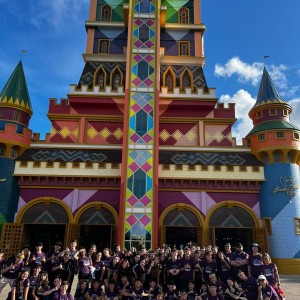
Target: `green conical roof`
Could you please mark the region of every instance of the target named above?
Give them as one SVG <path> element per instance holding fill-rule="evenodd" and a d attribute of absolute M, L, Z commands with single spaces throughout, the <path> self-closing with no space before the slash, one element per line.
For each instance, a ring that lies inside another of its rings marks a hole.
<path fill-rule="evenodd" d="M 9 106 L 18 108 L 22 109 L 26 111 L 30 114 L 32 114 L 31 102 L 30 99 L 26 81 L 22 63 L 21 60 L 17 65 L 15 69 L 7 82 L 4 87 L 0 95 L 0 106 Z"/>
<path fill-rule="evenodd" d="M 255 108 L 262 105 L 274 103 L 282 103 L 286 104 L 287 103 L 283 100 L 281 98 L 275 87 L 275 86 L 266 68 L 264 68 L 262 77 L 258 94 L 256 103 L 255 104 L 253 108 Z"/>

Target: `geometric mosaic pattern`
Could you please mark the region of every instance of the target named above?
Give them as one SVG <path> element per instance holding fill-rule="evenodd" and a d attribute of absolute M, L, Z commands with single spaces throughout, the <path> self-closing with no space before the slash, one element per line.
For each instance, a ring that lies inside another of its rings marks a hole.
<path fill-rule="evenodd" d="M 223 125 L 217 124 L 219 125 L 206 125 L 205 128 L 205 145 L 208 146 L 232 146 L 232 139 L 231 126 L 229 125 Z"/>
<path fill-rule="evenodd" d="M 156 26 L 155 22 L 156 4 L 156 0 L 134 0 L 131 14 L 133 25 L 131 52 L 130 102 L 129 107 L 128 142 L 126 190 L 124 239 L 125 241 L 124 247 L 128 250 L 140 240 L 145 244 L 147 249 L 152 248 L 153 190 L 153 152 L 152 148 L 154 139 L 154 127 L 155 73 L 155 32 Z M 144 149 L 147 144 L 148 149 Z"/>
<path fill-rule="evenodd" d="M 190 23 L 194 23 L 194 19 L 193 18 L 194 14 L 193 7 L 193 0 L 162 0 L 162 5 L 166 5 L 167 6 L 166 17 L 166 22 L 169 23 L 179 23 L 179 19 L 178 18 L 179 14 L 178 11 L 183 7 L 185 7 L 189 9 Z"/>
<path fill-rule="evenodd" d="M 245 161 L 241 156 L 237 154 L 235 155 L 231 155 L 219 153 L 211 153 L 189 152 L 187 153 L 175 154 L 171 159 L 172 162 L 176 164 L 194 164 L 213 165 L 217 164 L 224 165 L 244 165 Z"/>

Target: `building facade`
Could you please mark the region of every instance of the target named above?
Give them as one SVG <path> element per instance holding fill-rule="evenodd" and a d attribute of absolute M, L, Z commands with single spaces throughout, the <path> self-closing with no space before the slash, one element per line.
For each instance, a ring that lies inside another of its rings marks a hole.
<path fill-rule="evenodd" d="M 0 207 L 2 228 L 1 245 L 8 253 L 17 252 L 24 243 L 32 245 L 41 240 L 49 249 L 56 240 L 62 240 L 66 246 L 73 238 L 87 248 L 92 242 L 101 248 L 119 243 L 127 249 L 142 243 L 149 249 L 165 243 L 182 247 L 191 240 L 200 244 L 215 244 L 221 247 L 227 242 L 241 242 L 246 246 L 256 242 L 276 260 L 280 269 L 292 273 L 300 272 L 300 219 L 299 168 L 300 130 L 289 122 L 291 108 L 279 95 L 268 73 L 264 70 L 256 103 L 249 113 L 253 121 L 253 128 L 245 138 L 242 146 L 237 146 L 231 132 L 236 119 L 234 105 L 219 104 L 214 89 L 208 87 L 203 69 L 205 63 L 203 39 L 206 28 L 201 19 L 200 0 L 171 1 L 141 0 L 124 1 L 118 0 L 90 0 L 90 16 L 85 25 L 87 29 L 87 44 L 84 56 L 85 66 L 77 84 L 72 84 L 66 99 L 50 99 L 48 117 L 51 122 L 51 131 L 43 141 L 28 126 L 32 111 L 23 68 L 21 61 L 2 90 L 0 100 L 0 178 L 1 200 Z"/>

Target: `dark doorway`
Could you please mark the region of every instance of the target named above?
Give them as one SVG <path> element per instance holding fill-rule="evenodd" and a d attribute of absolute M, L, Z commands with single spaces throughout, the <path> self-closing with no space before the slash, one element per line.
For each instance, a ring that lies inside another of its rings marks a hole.
<path fill-rule="evenodd" d="M 35 246 L 37 242 L 43 242 L 43 247 L 42 252 L 46 253 L 54 247 L 55 242 L 59 241 L 64 243 L 65 231 L 66 225 L 41 224 L 25 224 L 24 226 L 23 245 L 29 245 L 31 250 L 35 250 Z"/>
<path fill-rule="evenodd" d="M 98 250 L 102 250 L 106 247 L 111 248 L 112 244 L 112 232 L 113 226 L 109 225 L 82 225 L 81 224 L 79 245 L 82 247 L 86 248 L 88 250 L 92 244 L 96 245 Z"/>
<path fill-rule="evenodd" d="M 233 248 L 234 248 L 237 243 L 242 243 L 245 251 L 248 251 L 248 247 L 252 244 L 253 240 L 253 233 L 252 228 L 215 228 L 215 243 L 219 248 L 220 249 L 224 251 L 224 245 L 228 242 L 230 243 Z"/>
<path fill-rule="evenodd" d="M 167 245 L 170 245 L 171 247 L 176 246 L 177 249 L 183 248 L 186 245 L 191 242 L 197 242 L 197 227 L 183 227 L 171 226 L 167 226 L 166 229 L 166 241 Z"/>

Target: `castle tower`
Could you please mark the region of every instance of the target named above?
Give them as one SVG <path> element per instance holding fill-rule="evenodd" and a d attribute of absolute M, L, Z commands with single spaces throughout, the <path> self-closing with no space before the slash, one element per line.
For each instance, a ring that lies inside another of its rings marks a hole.
<path fill-rule="evenodd" d="M 288 263 L 285 258 L 300 258 L 300 237 L 297 233 L 297 229 L 300 212 L 300 190 L 299 192 L 300 178 L 299 168 L 300 160 L 300 131 L 297 127 L 290 123 L 291 106 L 282 100 L 275 87 L 266 68 L 264 68 L 262 78 L 256 103 L 248 114 L 253 121 L 254 128 L 247 134 L 247 140 L 254 155 L 265 164 L 265 182 L 262 183 L 260 195 L 260 210 L 262 221 L 268 223 L 269 233 L 269 240 L 271 256 L 277 260 L 279 265 L 282 261 L 281 273 Z"/>
<path fill-rule="evenodd" d="M 24 152 L 30 146 L 31 132 L 28 128 L 29 122 L 32 115 L 32 109 L 23 68 L 22 62 L 20 61 L 2 90 L 0 97 L 0 191 L 1 195 L 0 212 L 0 223 L 9 222 L 13 221 L 14 213 L 16 210 L 19 192 L 17 182 L 17 178 L 13 177 L 15 162 L 15 158 Z"/>

